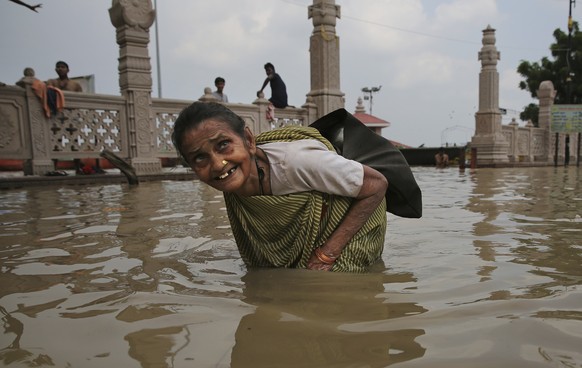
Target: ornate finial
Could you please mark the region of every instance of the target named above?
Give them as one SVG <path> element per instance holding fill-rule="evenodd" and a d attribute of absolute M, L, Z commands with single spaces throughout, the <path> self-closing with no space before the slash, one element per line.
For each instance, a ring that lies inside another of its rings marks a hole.
<path fill-rule="evenodd" d="M 357 104 L 356 108 L 355 113 L 366 113 L 366 110 L 364 104 L 363 106 L 363 101 L 362 97 L 358 97 L 357 102 Z"/>
<path fill-rule="evenodd" d="M 336 23 L 336 18 L 341 18 L 340 6 L 335 4 L 335 0 L 314 0 L 314 4 L 308 7 L 308 19 L 312 18 L 314 27 L 321 26 L 328 26 L 335 27 Z"/>
<path fill-rule="evenodd" d="M 483 67 L 495 67 L 497 64 L 497 62 L 500 58 L 500 52 L 496 50 L 495 41 L 496 43 L 495 30 L 489 24 L 486 29 L 483 30 L 483 35 L 482 42 L 483 46 L 481 50 L 478 54 L 478 59 L 481 60 Z"/>
<path fill-rule="evenodd" d="M 128 26 L 132 28 L 139 28 L 147 31 L 153 23 L 155 18 L 155 11 L 152 6 L 151 0 L 112 0 L 112 6 L 109 10 L 111 22 L 117 28 L 124 26 Z"/>

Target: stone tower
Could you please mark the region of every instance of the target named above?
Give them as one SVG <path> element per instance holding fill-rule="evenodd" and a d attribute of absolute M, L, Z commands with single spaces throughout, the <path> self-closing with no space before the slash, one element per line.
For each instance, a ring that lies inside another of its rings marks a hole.
<path fill-rule="evenodd" d="M 495 45 L 496 40 L 495 35 L 495 30 L 488 25 L 483 31 L 482 48 L 477 57 L 481 62 L 482 67 L 479 76 L 479 103 L 478 110 L 476 114 L 476 125 L 475 134 L 472 139 L 471 147 L 477 149 L 477 166 L 495 166 L 499 164 L 508 163 L 508 154 L 509 144 L 504 137 L 502 132 L 501 115 L 499 108 L 499 75 L 496 68 L 497 62 L 500 58 L 500 54 Z"/>
<path fill-rule="evenodd" d="M 138 175 L 157 173 L 161 171 L 161 163 L 157 156 L 154 116 L 152 116 L 151 101 L 152 81 L 150 60 L 148 50 L 148 44 L 150 39 L 149 30 L 155 19 L 155 12 L 152 7 L 151 0 L 132 1 L 126 0 L 112 0 L 112 6 L 109 10 L 111 23 L 116 27 L 116 38 L 120 48 L 119 53 L 119 82 L 122 94 L 127 102 L 127 120 L 129 128 L 128 146 L 129 158 Z"/>
<path fill-rule="evenodd" d="M 311 89 L 307 96 L 318 108 L 317 116 L 320 117 L 330 112 L 343 107 L 345 102 L 343 94 L 340 89 L 340 69 L 339 38 L 336 34 L 336 18 L 340 18 L 340 6 L 335 4 L 335 0 L 313 0 L 313 5 L 308 7 L 308 19 L 311 18 L 313 23 L 313 30 L 310 41 Z"/>

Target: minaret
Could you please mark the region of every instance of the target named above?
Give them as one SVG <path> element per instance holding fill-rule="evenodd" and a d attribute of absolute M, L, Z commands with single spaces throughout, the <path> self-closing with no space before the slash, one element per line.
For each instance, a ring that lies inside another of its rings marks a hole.
<path fill-rule="evenodd" d="M 494 166 L 508 162 L 508 154 L 509 144 L 504 137 L 502 132 L 501 115 L 499 108 L 499 75 L 496 68 L 497 62 L 500 58 L 500 54 L 495 45 L 496 40 L 495 35 L 495 30 L 488 25 L 483 31 L 482 48 L 478 55 L 482 65 L 481 71 L 479 77 L 479 106 L 476 116 L 476 123 L 475 136 L 472 137 L 471 147 L 477 149 L 477 166 Z"/>
<path fill-rule="evenodd" d="M 308 7 L 308 19 L 311 18 L 313 23 L 313 30 L 310 40 L 311 91 L 307 95 L 318 108 L 317 116 L 320 117 L 330 112 L 343 107 L 345 102 L 343 94 L 340 89 L 340 69 L 339 38 L 336 34 L 335 26 L 336 24 L 336 18 L 340 18 L 340 6 L 335 4 L 335 0 L 313 0 L 313 5 Z"/>

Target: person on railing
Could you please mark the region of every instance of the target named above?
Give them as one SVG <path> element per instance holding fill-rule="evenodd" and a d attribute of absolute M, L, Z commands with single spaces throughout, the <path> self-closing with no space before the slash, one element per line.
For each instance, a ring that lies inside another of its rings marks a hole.
<path fill-rule="evenodd" d="M 257 98 L 263 90 L 267 84 L 270 84 L 271 90 L 271 98 L 268 100 L 277 108 L 284 108 L 288 106 L 288 99 L 287 95 L 286 86 L 279 74 L 275 72 L 275 68 L 273 64 L 269 62 L 264 65 L 265 73 L 266 71 L 267 76 L 261 88 L 257 93 Z"/>
<path fill-rule="evenodd" d="M 179 154 L 201 181 L 223 192 L 231 228 L 243 261 L 250 267 L 281 267 L 339 271 L 362 272 L 379 259 L 383 250 L 386 228 L 386 193 L 388 182 L 382 174 L 374 169 L 343 157 L 337 153 L 332 145 L 315 128 L 294 126 L 264 132 L 255 137 L 240 117 L 220 103 L 195 102 L 183 110 L 175 121 L 172 140 Z"/>
<path fill-rule="evenodd" d="M 223 92 L 223 90 L 225 86 L 225 79 L 221 77 L 217 77 L 215 80 L 215 86 L 217 90 L 212 93 L 212 95 L 218 99 L 219 101 L 227 103 L 229 102 L 228 99 L 227 95 Z"/>
<path fill-rule="evenodd" d="M 58 88 L 64 91 L 82 92 L 82 88 L 80 84 L 74 80 L 70 80 L 68 76 L 69 68 L 68 64 L 63 61 L 57 61 L 55 70 L 60 78 L 56 79 L 49 79 L 46 83 L 50 86 Z"/>

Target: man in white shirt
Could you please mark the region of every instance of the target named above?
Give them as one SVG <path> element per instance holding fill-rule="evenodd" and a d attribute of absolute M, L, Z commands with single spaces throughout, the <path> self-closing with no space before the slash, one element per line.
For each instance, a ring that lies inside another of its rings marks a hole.
<path fill-rule="evenodd" d="M 223 91 L 225 84 L 225 79 L 221 77 L 217 77 L 215 80 L 215 85 L 217 89 L 216 91 L 211 94 L 216 98 L 221 102 L 229 103 L 227 95 L 223 93 Z"/>

